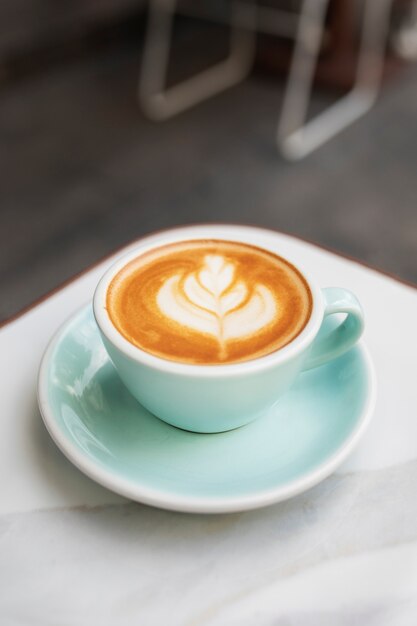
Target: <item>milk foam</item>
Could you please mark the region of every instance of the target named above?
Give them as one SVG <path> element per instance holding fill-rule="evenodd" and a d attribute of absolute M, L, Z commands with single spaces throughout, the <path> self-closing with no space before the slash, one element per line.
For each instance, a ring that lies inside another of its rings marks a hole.
<path fill-rule="evenodd" d="M 278 309 L 274 296 L 266 286 L 261 284 L 248 285 L 241 279 L 236 279 L 236 269 L 233 263 L 227 260 L 220 254 L 204 256 L 202 267 L 198 270 L 187 274 L 178 273 L 168 278 L 157 293 L 157 304 L 162 314 L 172 320 L 195 331 L 208 334 L 217 339 L 222 356 L 227 352 L 227 341 L 254 335 L 273 321 L 278 316 Z"/>
<path fill-rule="evenodd" d="M 243 243 L 218 240 L 194 240 L 169 244 L 148 252 L 132 260 L 114 277 L 109 287 L 106 301 L 109 315 L 114 325 L 128 341 L 151 354 L 174 361 L 197 364 L 233 363 L 260 357 L 283 347 L 301 332 L 309 318 L 312 304 L 311 293 L 305 280 L 295 267 L 274 253 Z"/>

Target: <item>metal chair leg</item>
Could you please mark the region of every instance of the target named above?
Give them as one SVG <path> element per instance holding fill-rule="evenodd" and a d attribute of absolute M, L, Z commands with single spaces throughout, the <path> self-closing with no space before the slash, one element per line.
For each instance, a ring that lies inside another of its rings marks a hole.
<path fill-rule="evenodd" d="M 337 102 L 309 121 L 305 122 L 312 87 L 312 83 L 324 27 L 324 22 L 328 0 L 304 0 L 290 72 L 277 134 L 277 143 L 282 154 L 289 160 L 298 160 L 310 153 L 367 112 L 372 107 L 378 94 L 382 73 L 389 16 L 392 0 L 368 0 L 365 5 L 359 57 L 355 83 L 351 91 Z"/>
<path fill-rule="evenodd" d="M 255 50 L 255 4 L 234 0 L 233 5 L 230 41 L 230 54 L 225 60 L 174 86 L 166 88 L 166 77 L 171 43 L 172 23 L 176 10 L 177 0 L 150 0 L 148 25 L 138 89 L 138 98 L 145 113 L 150 119 L 161 120 L 167 119 L 236 84 L 245 78 L 250 71 L 253 63 Z"/>

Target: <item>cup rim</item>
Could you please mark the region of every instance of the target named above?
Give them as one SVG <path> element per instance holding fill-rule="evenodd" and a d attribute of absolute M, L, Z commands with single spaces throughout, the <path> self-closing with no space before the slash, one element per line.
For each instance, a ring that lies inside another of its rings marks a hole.
<path fill-rule="evenodd" d="M 93 313 L 100 331 L 107 341 L 131 360 L 161 372 L 199 377 L 221 378 L 262 371 L 290 360 L 308 348 L 315 338 L 323 320 L 324 307 L 322 292 L 314 280 L 299 262 L 286 254 L 282 254 L 274 247 L 274 243 L 279 245 L 280 239 L 279 234 L 271 230 L 254 226 L 231 224 L 212 223 L 180 226 L 159 231 L 136 240 L 134 247 L 120 256 L 106 271 L 96 287 L 93 298 Z M 107 290 L 114 276 L 129 262 L 148 251 L 170 243 L 203 239 L 209 238 L 237 242 L 258 246 L 281 256 L 292 264 L 306 280 L 312 295 L 312 309 L 310 317 L 305 327 L 290 343 L 269 354 L 242 362 L 226 364 L 192 364 L 168 360 L 145 351 L 129 342 L 113 324 L 108 313 L 106 304 Z"/>

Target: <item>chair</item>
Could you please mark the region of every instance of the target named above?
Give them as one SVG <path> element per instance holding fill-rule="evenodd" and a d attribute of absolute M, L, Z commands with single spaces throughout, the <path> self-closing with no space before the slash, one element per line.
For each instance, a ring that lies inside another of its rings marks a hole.
<path fill-rule="evenodd" d="M 171 87 L 166 88 L 166 77 L 171 44 L 173 18 L 178 9 L 178 0 L 150 0 L 148 23 L 138 89 L 139 100 L 143 110 L 148 117 L 155 120 L 165 120 L 242 81 L 250 72 L 253 64 L 257 31 L 279 34 L 294 38 L 295 44 L 277 128 L 276 141 L 281 154 L 289 160 L 298 160 L 309 154 L 371 109 L 379 93 L 391 5 L 393 0 L 364 0 L 363 20 L 359 54 L 355 82 L 350 92 L 316 116 L 307 121 L 307 115 L 312 89 L 312 84 L 324 31 L 326 13 L 330 0 L 302 0 L 299 15 L 268 7 L 257 6 L 253 1 L 233 0 L 230 22 L 230 51 L 225 59 L 200 73 Z"/>

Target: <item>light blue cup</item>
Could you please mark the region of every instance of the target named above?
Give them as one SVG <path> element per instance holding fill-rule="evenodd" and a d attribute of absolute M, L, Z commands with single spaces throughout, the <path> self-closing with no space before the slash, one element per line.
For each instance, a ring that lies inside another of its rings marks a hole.
<path fill-rule="evenodd" d="M 202 225 L 174 229 L 144 238 L 133 250 L 115 263 L 106 273 L 97 286 L 93 304 L 94 313 L 105 347 L 123 382 L 135 398 L 152 413 L 166 422 L 183 429 L 203 433 L 223 432 L 245 425 L 260 416 L 288 390 L 302 370 L 319 366 L 343 354 L 357 342 L 363 332 L 364 322 L 362 309 L 356 297 L 349 291 L 336 287 L 320 289 L 296 259 L 291 258 L 282 251 L 282 241 L 272 231 L 251 227 L 232 225 Z M 302 332 L 286 346 L 266 356 L 240 363 L 225 365 L 193 365 L 168 361 L 139 349 L 124 338 L 111 322 L 106 309 L 106 294 L 111 280 L 129 261 L 152 249 L 171 243 L 200 239 L 215 239 L 243 242 L 263 248 L 286 258 L 299 269 L 309 284 L 313 299 L 311 317 Z M 328 333 L 319 333 L 326 316 L 344 312 L 347 317 Z"/>

